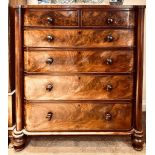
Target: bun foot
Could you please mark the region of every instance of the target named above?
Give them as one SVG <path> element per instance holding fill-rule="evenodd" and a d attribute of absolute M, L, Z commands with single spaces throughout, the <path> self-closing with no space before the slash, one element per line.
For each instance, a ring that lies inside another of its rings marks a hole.
<path fill-rule="evenodd" d="M 15 151 L 18 152 L 24 149 L 25 147 L 26 136 L 21 132 L 23 131 L 19 131 L 19 132 L 15 130 L 13 132 L 13 146 Z"/>
<path fill-rule="evenodd" d="M 132 141 L 132 145 L 135 150 L 137 151 L 141 151 L 143 148 L 143 142 L 144 144 L 143 137 L 143 132 L 135 131 L 135 132 L 131 137 Z"/>
<path fill-rule="evenodd" d="M 25 136 L 24 136 L 20 138 L 14 138 L 13 146 L 15 151 L 18 152 L 24 149 L 25 147 Z"/>

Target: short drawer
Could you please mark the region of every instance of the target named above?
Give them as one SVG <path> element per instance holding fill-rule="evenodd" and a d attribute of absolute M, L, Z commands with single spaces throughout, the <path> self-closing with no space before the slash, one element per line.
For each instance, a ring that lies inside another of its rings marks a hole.
<path fill-rule="evenodd" d="M 79 51 L 76 50 L 72 51 L 25 51 L 24 54 L 25 71 L 28 72 L 44 72 L 42 73 L 51 72 L 70 72 L 68 73 L 75 72 L 132 72 L 133 70 L 133 51 L 131 50 L 124 50 L 112 51 L 108 50 L 102 51 L 104 50 L 83 51 Z"/>
<path fill-rule="evenodd" d="M 106 130 L 127 130 L 131 129 L 132 111 L 132 104 L 128 103 L 115 103 L 111 104 L 111 103 L 106 104 L 94 103 L 63 103 L 59 102 L 61 103 L 26 103 L 25 106 L 25 127 L 27 131 L 31 131 L 35 132 L 40 131 L 81 131 L 90 131 L 101 130 L 99 131 Z"/>
<path fill-rule="evenodd" d="M 104 26 L 113 27 L 111 26 L 120 27 L 133 27 L 135 24 L 135 12 L 133 11 L 129 11 L 107 10 L 108 11 L 100 10 L 93 10 L 95 9 L 89 10 L 87 9 L 82 11 L 82 26 Z"/>
<path fill-rule="evenodd" d="M 134 46 L 134 31 L 132 30 L 114 30 L 110 29 L 100 30 L 74 30 L 69 30 L 55 29 L 51 30 L 49 29 L 45 30 L 45 29 L 40 30 L 34 29 L 36 30 L 30 29 L 28 29 L 24 31 L 24 45 L 27 47 L 70 47 L 74 48 L 83 47 L 91 48 L 99 47 L 97 48 L 106 47 L 130 47 Z"/>
<path fill-rule="evenodd" d="M 24 14 L 24 26 L 36 26 L 43 27 L 47 26 L 47 27 L 64 26 L 78 26 L 78 11 L 76 10 L 60 10 L 54 11 L 56 10 L 50 10 L 47 9 L 38 11 L 34 10 L 26 10 Z"/>
<path fill-rule="evenodd" d="M 133 77 L 132 75 L 122 76 L 124 75 L 112 76 L 107 76 L 93 75 L 95 76 L 87 75 L 69 75 L 65 76 L 63 75 L 59 76 L 55 75 L 56 76 L 46 75 L 27 75 L 29 76 L 25 76 L 25 98 L 28 100 L 99 100 L 126 99 L 132 99 Z"/>

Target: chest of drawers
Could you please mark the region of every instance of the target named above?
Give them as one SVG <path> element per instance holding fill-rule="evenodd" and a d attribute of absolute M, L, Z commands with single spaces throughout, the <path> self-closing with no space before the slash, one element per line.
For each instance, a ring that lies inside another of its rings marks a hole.
<path fill-rule="evenodd" d="M 24 147 L 25 141 L 25 135 L 118 135 L 130 135 L 132 140 L 133 147 L 137 150 L 141 150 L 143 143 L 143 135 L 141 118 L 142 114 L 142 77 L 143 71 L 142 67 L 143 63 L 143 33 L 144 11 L 144 6 L 119 6 L 89 5 L 51 5 L 47 6 L 19 6 L 15 12 L 15 21 L 16 25 L 15 32 L 16 57 L 15 61 L 16 75 L 16 127 L 13 132 L 14 140 L 14 148 L 19 151 Z"/>

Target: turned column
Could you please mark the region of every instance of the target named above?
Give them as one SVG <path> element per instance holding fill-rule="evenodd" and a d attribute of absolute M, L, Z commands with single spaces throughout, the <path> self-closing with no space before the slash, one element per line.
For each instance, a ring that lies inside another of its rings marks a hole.
<path fill-rule="evenodd" d="M 23 56 L 22 43 L 23 39 L 22 30 L 22 9 L 20 5 L 15 11 L 15 75 L 16 73 L 15 78 L 16 98 L 16 127 L 13 131 L 13 135 L 14 139 L 13 145 L 16 151 L 19 151 L 23 149 L 25 144 L 24 135 L 22 131 L 23 129 L 23 93 Z"/>
<path fill-rule="evenodd" d="M 137 36 L 136 40 L 137 44 L 136 51 L 136 64 L 135 64 L 137 69 L 136 74 L 136 100 L 134 109 L 135 109 L 134 130 L 135 128 L 134 133 L 132 136 L 132 143 L 133 147 L 137 150 L 142 150 L 143 146 L 143 137 L 142 120 L 142 98 L 143 80 L 143 58 L 144 34 L 144 7 L 138 6 L 140 7 L 136 10 L 137 22 Z"/>

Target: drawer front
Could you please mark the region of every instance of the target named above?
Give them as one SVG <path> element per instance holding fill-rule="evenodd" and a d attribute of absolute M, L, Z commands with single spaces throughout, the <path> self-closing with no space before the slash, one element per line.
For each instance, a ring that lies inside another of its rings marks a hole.
<path fill-rule="evenodd" d="M 25 98 L 28 100 L 92 100 L 121 99 L 130 99 L 132 98 L 132 94 L 133 80 L 132 76 L 88 76 L 84 75 L 78 76 L 64 76 L 36 75 L 28 75 L 30 76 L 25 76 Z"/>
<path fill-rule="evenodd" d="M 83 10 L 82 13 L 82 25 L 85 26 L 115 26 L 115 27 L 119 26 L 128 27 L 133 26 L 135 25 L 134 20 L 135 22 L 135 15 L 134 11 L 121 11 L 111 10 L 107 11 L 99 10 Z"/>
<path fill-rule="evenodd" d="M 132 104 L 127 104 L 123 103 L 117 104 L 112 104 L 86 103 L 29 103 L 25 104 L 25 126 L 26 130 L 31 131 L 78 131 L 83 130 L 87 131 L 100 130 L 129 130 L 131 127 L 131 122 Z"/>
<path fill-rule="evenodd" d="M 131 72 L 133 69 L 133 52 L 132 50 L 130 51 L 27 51 L 24 53 L 25 71 L 28 72 Z"/>
<path fill-rule="evenodd" d="M 55 26 L 78 26 L 78 11 L 74 10 L 64 11 L 66 10 L 60 10 L 54 11 L 46 9 L 47 10 L 40 11 L 26 10 L 24 16 L 24 26 L 39 26 L 43 27 L 48 26 L 54 27 Z"/>
<path fill-rule="evenodd" d="M 40 30 L 36 30 L 28 29 L 24 31 L 24 45 L 28 47 L 76 47 L 124 47 L 132 47 L 134 43 L 134 34 L 133 30 L 85 30 L 61 30 L 56 29 L 50 30 L 51 29 L 44 30 L 46 29 Z"/>

